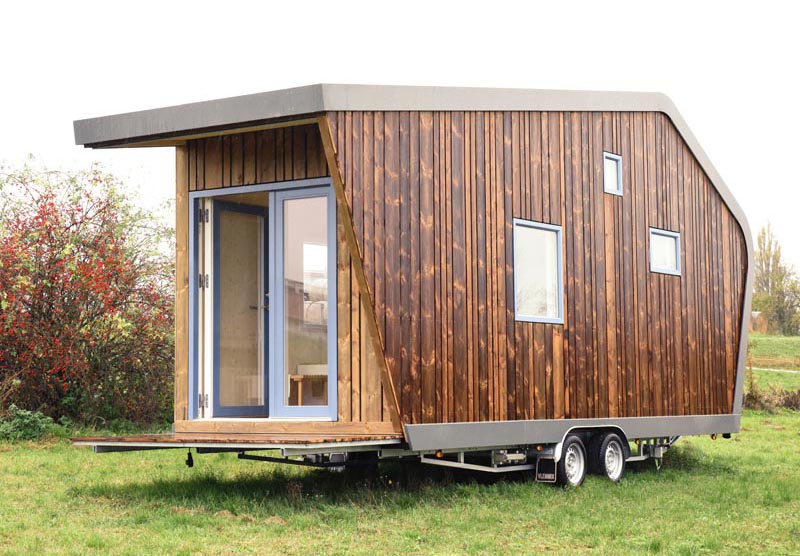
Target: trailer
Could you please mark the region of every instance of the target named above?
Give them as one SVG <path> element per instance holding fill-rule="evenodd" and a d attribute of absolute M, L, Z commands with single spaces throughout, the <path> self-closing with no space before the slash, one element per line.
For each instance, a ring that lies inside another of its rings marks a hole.
<path fill-rule="evenodd" d="M 176 299 L 174 424 L 172 434 L 73 439 L 100 452 L 167 449 L 238 453 L 240 458 L 339 468 L 391 459 L 490 472 L 531 471 L 538 480 L 577 486 L 591 470 L 618 482 L 628 461 L 660 458 L 681 435 L 729 435 L 739 432 L 752 284 L 752 239 L 744 214 L 670 100 L 662 94 L 498 89 L 337 85 L 325 84 L 76 121 L 75 142 L 89 148 L 173 148 L 176 154 Z"/>

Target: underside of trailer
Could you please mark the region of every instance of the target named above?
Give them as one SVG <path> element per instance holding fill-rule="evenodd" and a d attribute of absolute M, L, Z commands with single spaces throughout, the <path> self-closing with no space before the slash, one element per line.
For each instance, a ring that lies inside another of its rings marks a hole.
<path fill-rule="evenodd" d="M 376 465 L 382 461 L 417 462 L 432 465 L 488 473 L 533 472 L 536 481 L 579 486 L 590 471 L 604 476 L 615 482 L 621 479 L 627 463 L 654 460 L 658 468 L 666 451 L 682 436 L 707 434 L 727 438 L 739 430 L 739 415 L 713 416 L 648 417 L 613 419 L 581 419 L 416 425 L 406 425 L 404 434 L 382 435 L 332 436 L 288 434 L 184 435 L 166 434 L 113 437 L 86 437 L 72 439 L 75 446 L 92 446 L 96 453 L 126 452 L 171 449 L 188 449 L 186 464 L 193 467 L 192 448 L 197 455 L 216 453 L 236 453 L 239 459 L 340 470 L 352 466 Z"/>

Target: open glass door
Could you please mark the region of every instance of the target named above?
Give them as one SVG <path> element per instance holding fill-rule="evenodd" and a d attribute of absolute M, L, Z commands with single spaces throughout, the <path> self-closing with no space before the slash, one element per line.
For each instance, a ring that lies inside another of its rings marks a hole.
<path fill-rule="evenodd" d="M 189 352 L 191 404 L 189 414 L 191 419 L 246 417 L 295 418 L 337 420 L 337 313 L 336 202 L 331 186 L 322 182 L 303 187 L 287 187 L 286 182 L 279 187 L 264 185 L 191 193 L 193 218 L 190 222 L 190 263 Z"/>
<path fill-rule="evenodd" d="M 213 417 L 249 416 L 267 416 L 266 350 L 268 301 L 266 288 L 267 214 L 266 207 L 214 201 L 213 306 Z"/>

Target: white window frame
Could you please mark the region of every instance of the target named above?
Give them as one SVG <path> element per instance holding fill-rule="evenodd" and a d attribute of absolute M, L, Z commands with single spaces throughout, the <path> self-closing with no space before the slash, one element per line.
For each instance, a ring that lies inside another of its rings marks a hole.
<path fill-rule="evenodd" d="M 562 227 L 556 225 L 518 218 L 513 218 L 513 225 L 514 229 L 513 238 L 513 246 L 514 268 L 513 273 L 514 289 L 515 321 L 557 324 L 563 324 L 564 320 L 564 282 L 563 259 L 563 244 Z M 516 307 L 517 291 L 517 281 L 519 278 L 517 275 L 517 248 L 518 244 L 517 231 L 518 227 L 524 227 L 538 229 L 555 232 L 557 236 L 557 254 L 556 258 L 557 270 L 557 280 L 558 286 L 557 297 L 558 317 L 551 317 L 532 315 L 527 315 L 519 312 Z"/>
<path fill-rule="evenodd" d="M 681 258 L 681 240 L 680 233 L 668 230 L 650 227 L 648 237 L 648 246 L 650 265 L 650 271 L 657 273 L 680 276 L 682 271 Z M 676 258 L 676 269 L 658 267 L 653 264 L 652 237 L 655 235 L 671 238 L 675 240 Z"/>
<path fill-rule="evenodd" d="M 604 192 L 619 196 L 623 195 L 622 159 L 623 156 L 604 151 L 603 154 L 603 174 Z M 607 159 L 615 162 L 617 169 L 617 189 L 608 189 L 606 185 L 605 172 L 605 163 Z"/>

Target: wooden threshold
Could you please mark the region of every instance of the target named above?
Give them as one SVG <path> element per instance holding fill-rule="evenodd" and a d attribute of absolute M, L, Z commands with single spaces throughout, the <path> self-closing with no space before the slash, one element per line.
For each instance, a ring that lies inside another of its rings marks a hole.
<path fill-rule="evenodd" d="M 312 435 L 337 437 L 342 436 L 379 435 L 403 437 L 403 433 L 390 422 L 352 422 L 287 420 L 283 421 L 264 419 L 219 419 L 215 420 L 180 420 L 175 422 L 174 429 L 176 435 L 183 434 L 226 434 L 239 436 L 243 434 L 291 435 L 296 436 Z"/>
<path fill-rule="evenodd" d="M 180 434 L 171 433 L 167 434 L 149 434 L 118 436 L 95 436 L 70 438 L 73 445 L 110 446 L 120 446 L 127 445 L 143 447 L 187 447 L 199 446 L 224 448 L 242 446 L 246 447 L 293 446 L 319 445 L 323 444 L 396 443 L 402 439 L 402 435 L 397 433 L 389 434 L 284 434 L 280 433 L 264 434 Z"/>

